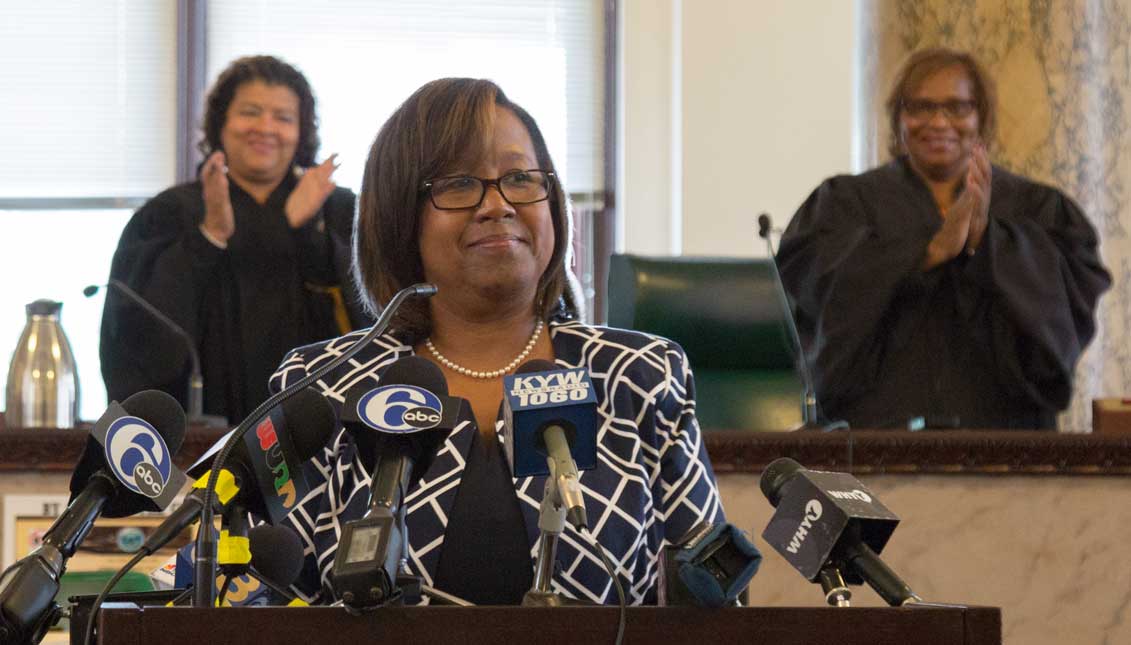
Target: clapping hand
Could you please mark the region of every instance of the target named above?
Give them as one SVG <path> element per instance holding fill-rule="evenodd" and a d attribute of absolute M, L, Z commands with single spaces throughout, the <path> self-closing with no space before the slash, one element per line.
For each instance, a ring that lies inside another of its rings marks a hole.
<path fill-rule="evenodd" d="M 987 227 L 990 198 L 992 171 L 985 146 L 979 142 L 974 147 L 967 165 L 965 187 L 949 211 L 944 217 L 942 226 L 929 243 L 921 267 L 925 271 L 932 269 L 952 259 L 964 251 L 972 254 L 979 245 Z"/>
<path fill-rule="evenodd" d="M 285 212 L 289 225 L 293 228 L 300 228 L 313 218 L 334 189 L 336 185 L 332 178 L 332 174 L 338 167 L 337 154 L 333 154 L 320 164 L 304 171 L 297 185 L 288 198 L 285 204 Z"/>
<path fill-rule="evenodd" d="M 221 151 L 215 151 L 205 161 L 201 173 L 205 211 L 202 227 L 210 237 L 223 244 L 227 242 L 235 232 L 235 221 L 230 198 L 225 154 Z"/>
<path fill-rule="evenodd" d="M 965 193 L 971 193 L 971 209 L 969 230 L 965 246 L 966 251 L 972 254 L 979 246 L 988 224 L 988 213 L 991 196 L 991 188 L 992 170 L 985 146 L 980 143 L 975 145 L 967 170 Z"/>

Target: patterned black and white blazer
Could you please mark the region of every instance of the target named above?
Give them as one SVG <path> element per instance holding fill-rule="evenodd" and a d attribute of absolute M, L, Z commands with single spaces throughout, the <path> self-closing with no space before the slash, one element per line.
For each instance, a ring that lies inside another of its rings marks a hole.
<path fill-rule="evenodd" d="M 664 544 L 679 538 L 700 521 L 725 522 L 716 483 L 696 418 L 692 373 L 682 349 L 670 340 L 637 332 L 566 322 L 549 325 L 556 363 L 563 368 L 588 368 L 598 400 L 598 467 L 581 473 L 580 480 L 593 534 L 615 566 L 631 604 L 655 603 L 658 580 L 658 557 Z M 329 601 L 329 579 L 342 525 L 365 514 L 371 476 L 357 457 L 350 435 L 341 429 L 320 456 L 308 463 L 307 473 L 312 489 L 286 520 L 301 536 L 305 549 L 304 571 L 295 586 L 309 602 Z M 475 426 L 466 421 L 452 431 L 427 472 L 406 499 L 410 570 L 430 586 L 440 558 L 449 513 L 455 500 Z M 561 568 L 553 580 L 554 591 L 575 598 L 602 603 L 616 603 L 616 594 L 600 558 L 586 538 L 567 526 L 559 542 L 557 556 Z M 386 367 L 413 350 L 393 334 L 386 334 L 315 386 L 340 410 L 350 388 L 375 386 Z M 277 392 L 342 353 L 364 334 L 356 332 L 333 340 L 300 348 L 289 354 L 271 379 L 271 389 Z M 537 552 L 539 505 L 545 482 L 544 476 L 513 479 L 525 523 L 533 565 Z M 501 418 L 495 427 L 503 435 Z"/>

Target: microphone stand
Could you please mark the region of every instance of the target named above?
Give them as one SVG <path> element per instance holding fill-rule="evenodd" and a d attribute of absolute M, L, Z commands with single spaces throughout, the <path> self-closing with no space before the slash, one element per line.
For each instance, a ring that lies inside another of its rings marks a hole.
<path fill-rule="evenodd" d="M 540 509 L 538 525 L 540 530 L 539 546 L 534 573 L 533 587 L 523 596 L 522 606 L 535 606 L 539 607 L 560 606 L 563 602 L 559 595 L 551 591 L 551 582 L 554 571 L 558 539 L 565 526 L 566 509 L 560 502 L 553 465 L 551 463 L 551 473 L 546 482 Z"/>
<path fill-rule="evenodd" d="M 270 397 L 256 408 L 250 415 L 233 430 L 224 446 L 214 460 L 202 502 L 201 515 L 197 537 L 194 564 L 193 607 L 212 607 L 214 603 L 214 583 L 216 575 L 216 544 L 213 527 L 215 488 L 219 472 L 247 431 L 254 426 L 275 406 L 304 389 L 355 356 L 387 329 L 395 313 L 404 301 L 412 297 L 431 297 L 437 290 L 434 284 L 418 283 L 405 288 L 395 294 L 370 330 L 342 354 L 283 390 Z"/>
<path fill-rule="evenodd" d="M 559 538 L 566 525 L 567 510 L 562 500 L 557 482 L 557 470 L 553 458 L 547 458 L 550 473 L 547 479 L 540 507 L 538 526 L 540 530 L 539 547 L 534 573 L 533 587 L 524 594 L 521 606 L 530 607 L 558 607 L 566 605 L 586 605 L 587 603 L 568 598 L 551 591 L 551 583 L 556 562 L 556 551 Z"/>
<path fill-rule="evenodd" d="M 828 605 L 838 607 L 850 607 L 852 594 L 837 565 L 830 560 L 821 569 L 818 575 L 818 580 L 821 585 Z"/>

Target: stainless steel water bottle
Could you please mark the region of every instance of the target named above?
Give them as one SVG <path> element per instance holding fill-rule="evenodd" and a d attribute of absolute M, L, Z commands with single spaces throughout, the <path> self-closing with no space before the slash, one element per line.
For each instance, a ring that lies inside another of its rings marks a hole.
<path fill-rule="evenodd" d="M 79 398 L 79 381 L 72 349 L 60 323 L 61 302 L 48 300 L 36 300 L 26 306 L 27 321 L 11 359 L 7 377 L 5 423 L 7 428 L 57 427 L 62 428 L 73 428 L 78 420 Z"/>

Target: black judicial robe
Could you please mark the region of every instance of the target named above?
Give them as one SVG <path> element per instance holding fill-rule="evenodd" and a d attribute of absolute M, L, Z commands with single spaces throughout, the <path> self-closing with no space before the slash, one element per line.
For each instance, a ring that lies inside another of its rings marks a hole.
<path fill-rule="evenodd" d="M 928 243 L 943 222 L 927 185 L 914 173 L 905 157 L 860 175 L 834 177 L 823 182 L 802 205 L 783 234 L 778 257 L 785 286 L 793 301 L 805 355 L 812 369 L 818 399 L 826 418 L 846 420 L 859 428 L 901 427 L 914 417 L 923 417 L 928 425 L 975 428 L 1054 428 L 1056 412 L 1069 404 L 1075 363 L 1095 332 L 1094 311 L 1098 297 L 1110 286 L 1110 276 L 1098 258 L 1096 233 L 1077 205 L 1059 191 L 993 167 L 988 227 L 975 256 L 961 255 L 926 273 L 919 269 Z"/>
<path fill-rule="evenodd" d="M 159 194 L 138 210 L 124 229 L 112 261 L 111 277 L 122 280 L 182 327 L 196 340 L 204 381 L 204 413 L 226 416 L 234 424 L 268 397 L 267 380 L 289 349 L 343 334 L 343 328 L 368 325 L 350 278 L 350 246 L 355 198 L 351 190 L 336 188 L 310 223 L 293 230 L 286 221 L 283 205 L 298 181 L 290 174 L 261 206 L 232 180 L 229 184 L 236 229 L 225 250 L 212 245 L 198 230 L 205 213 L 201 182 L 178 185 Z M 120 401 L 136 391 L 153 388 L 168 392 L 185 405 L 190 363 L 183 341 L 130 301 L 111 290 L 105 300 L 100 343 L 101 366 L 109 397 Z"/>

